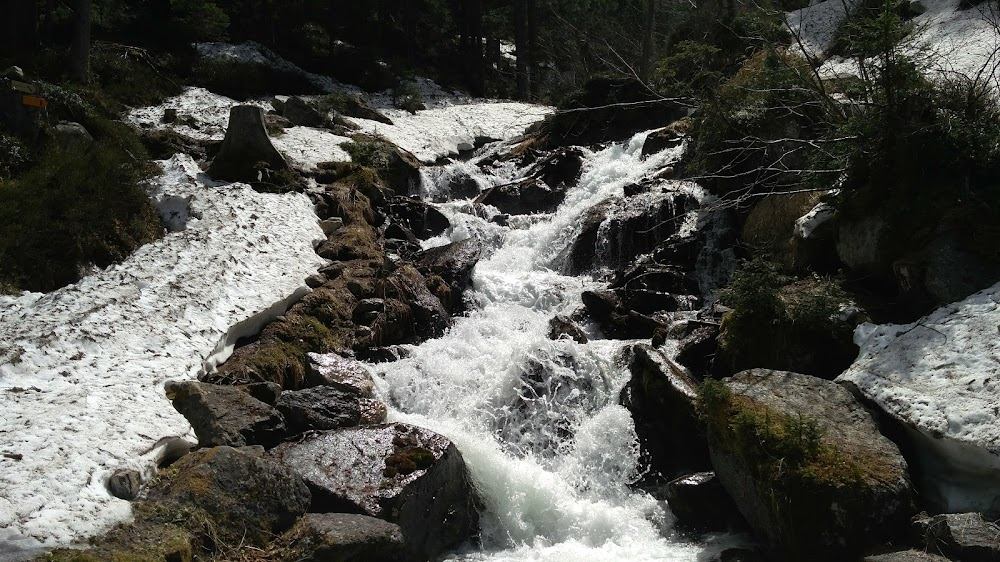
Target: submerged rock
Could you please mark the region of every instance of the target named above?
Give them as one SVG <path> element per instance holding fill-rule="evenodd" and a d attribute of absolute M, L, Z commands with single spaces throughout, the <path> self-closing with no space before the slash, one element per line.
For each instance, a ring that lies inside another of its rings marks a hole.
<path fill-rule="evenodd" d="M 353 512 L 380 518 L 400 525 L 408 552 L 404 560 L 433 560 L 440 552 L 470 537 L 479 524 L 475 498 L 461 454 L 447 438 L 428 430 L 399 423 L 337 430 L 308 435 L 299 442 L 283 444 L 270 452 L 271 457 L 300 472 L 313 493 L 313 510 Z"/>
<path fill-rule="evenodd" d="M 282 415 L 271 406 L 234 387 L 189 381 L 167 383 L 165 389 L 174 406 L 192 425 L 202 447 L 226 445 L 240 447 L 248 445 L 274 446 L 283 438 L 287 431 Z"/>
<path fill-rule="evenodd" d="M 560 315 L 555 315 L 549 322 L 549 329 L 548 338 L 555 340 L 566 338 L 571 339 L 579 343 L 584 344 L 588 342 L 588 338 L 586 334 L 573 320 L 568 317 Z"/>
<path fill-rule="evenodd" d="M 380 519 L 362 515 L 339 513 L 305 514 L 294 527 L 279 539 L 273 551 L 279 555 L 281 560 L 294 560 L 298 562 L 318 562 L 362 560 L 368 562 L 396 562 L 403 558 L 403 537 L 399 526 Z"/>
<path fill-rule="evenodd" d="M 712 463 L 719 478 L 752 528 L 768 542 L 774 554 L 782 560 L 805 560 L 840 561 L 853 558 L 871 546 L 899 535 L 908 526 L 914 500 L 906 463 L 895 444 L 880 434 L 870 414 L 845 388 L 833 382 L 794 373 L 759 369 L 743 372 L 723 381 L 731 397 L 714 396 L 702 401 L 709 421 L 709 444 Z"/>

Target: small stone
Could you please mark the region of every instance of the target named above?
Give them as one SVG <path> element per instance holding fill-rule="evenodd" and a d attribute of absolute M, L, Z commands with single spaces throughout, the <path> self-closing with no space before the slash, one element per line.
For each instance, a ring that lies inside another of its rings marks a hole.
<path fill-rule="evenodd" d="M 142 481 L 140 473 L 136 470 L 132 469 L 118 469 L 111 476 L 108 483 L 108 488 L 111 494 L 117 498 L 130 501 L 136 498 L 140 492 Z"/>

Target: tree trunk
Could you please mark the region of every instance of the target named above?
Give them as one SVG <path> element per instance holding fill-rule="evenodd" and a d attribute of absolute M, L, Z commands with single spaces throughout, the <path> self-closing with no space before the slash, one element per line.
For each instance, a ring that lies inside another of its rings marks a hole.
<path fill-rule="evenodd" d="M 530 65 L 531 57 L 529 52 L 528 5 L 529 0 L 513 0 L 513 16 L 516 62 L 516 77 L 518 96 L 522 99 L 528 99 L 530 95 Z"/>
<path fill-rule="evenodd" d="M 7 57 L 20 57 L 31 53 L 37 45 L 37 7 L 34 0 L 3 0 L 0 10 L 0 56 Z"/>
<path fill-rule="evenodd" d="M 526 0 L 526 15 L 528 54 L 528 60 L 527 60 L 529 80 L 529 90 L 532 97 L 537 97 L 541 86 L 540 76 L 537 19 L 537 4 L 536 0 Z"/>
<path fill-rule="evenodd" d="M 73 79 L 84 84 L 89 81 L 90 66 L 89 62 L 90 54 L 91 16 L 91 0 L 75 0 L 74 4 L 73 27 L 73 37 L 70 52 L 70 74 Z"/>
<path fill-rule="evenodd" d="M 242 105 L 231 108 L 228 130 L 218 154 L 213 161 L 208 171 L 209 175 L 216 179 L 231 181 L 254 182 L 261 181 L 267 170 L 274 171 L 287 169 L 288 166 L 281 154 L 274 148 L 269 138 L 265 127 L 263 110 L 259 106 Z"/>
<path fill-rule="evenodd" d="M 643 29 L 641 53 L 641 58 L 638 72 L 640 80 L 644 83 L 648 81 L 650 75 L 654 57 L 654 33 L 656 6 L 656 0 L 646 0 L 643 18 Z"/>

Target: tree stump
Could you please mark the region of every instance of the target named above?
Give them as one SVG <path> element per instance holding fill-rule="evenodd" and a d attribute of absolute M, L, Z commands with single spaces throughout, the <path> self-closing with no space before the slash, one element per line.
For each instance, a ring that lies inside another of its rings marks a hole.
<path fill-rule="evenodd" d="M 231 109 L 228 129 L 218 154 L 213 161 L 208 171 L 209 175 L 216 179 L 231 181 L 254 182 L 260 181 L 262 172 L 266 169 L 272 172 L 287 169 L 288 165 L 282 156 L 273 146 L 269 138 L 264 124 L 263 111 L 259 106 L 239 105 Z"/>

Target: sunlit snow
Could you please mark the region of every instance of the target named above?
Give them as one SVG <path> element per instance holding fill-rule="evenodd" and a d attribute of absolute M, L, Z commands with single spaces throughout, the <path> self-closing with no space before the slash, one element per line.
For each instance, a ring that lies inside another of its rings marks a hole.
<path fill-rule="evenodd" d="M 129 502 L 112 498 L 105 487 L 113 470 L 124 467 L 148 472 L 168 448 L 189 445 L 193 438 L 188 422 L 167 402 L 161 385 L 168 379 L 191 379 L 226 358 L 238 336 L 251 333 L 307 291 L 303 280 L 323 264 L 312 248 L 323 237 L 310 201 L 303 194 L 260 194 L 241 184 L 216 184 L 208 180 L 188 156 L 178 156 L 163 163 L 164 170 L 151 190 L 154 197 L 175 213 L 175 232 L 139 249 L 123 263 L 87 277 L 80 282 L 45 295 L 27 293 L 17 297 L 0 297 L 0 553 L 40 544 L 66 544 L 94 534 L 130 516 Z"/>

